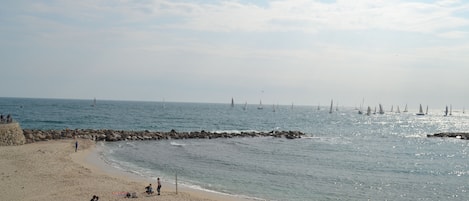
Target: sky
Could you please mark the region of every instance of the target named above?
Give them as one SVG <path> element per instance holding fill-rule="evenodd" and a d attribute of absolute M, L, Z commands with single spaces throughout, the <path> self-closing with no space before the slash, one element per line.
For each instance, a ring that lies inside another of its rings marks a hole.
<path fill-rule="evenodd" d="M 263 104 L 328 105 L 331 99 L 345 106 L 370 105 L 406 105 L 417 108 L 419 104 L 428 105 L 432 108 L 442 108 L 450 103 L 455 108 L 469 107 L 469 1 L 447 0 L 428 1 L 424 0 L 275 0 L 269 1 L 231 0 L 81 0 L 20 0 L 2 2 L 0 8 L 0 97 L 14 97 L 156 101 L 230 103 L 232 98 L 238 103 L 256 104 L 262 99 Z"/>

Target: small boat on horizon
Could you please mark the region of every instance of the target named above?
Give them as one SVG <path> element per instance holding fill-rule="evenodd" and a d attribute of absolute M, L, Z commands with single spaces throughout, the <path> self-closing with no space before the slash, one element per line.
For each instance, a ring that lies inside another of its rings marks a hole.
<path fill-rule="evenodd" d="M 96 105 L 96 98 L 94 98 L 93 100 L 93 104 L 92 102 L 91 107 L 95 107 Z"/>
<path fill-rule="evenodd" d="M 258 110 L 262 110 L 263 108 L 261 99 L 259 105 L 257 108 Z"/>
<path fill-rule="evenodd" d="M 385 113 L 383 108 L 381 104 L 379 104 L 379 114 L 384 114 Z"/>
<path fill-rule="evenodd" d="M 415 114 L 421 116 L 426 114 L 424 112 L 423 114 L 423 109 L 421 103 L 420 105 L 419 112 Z"/>

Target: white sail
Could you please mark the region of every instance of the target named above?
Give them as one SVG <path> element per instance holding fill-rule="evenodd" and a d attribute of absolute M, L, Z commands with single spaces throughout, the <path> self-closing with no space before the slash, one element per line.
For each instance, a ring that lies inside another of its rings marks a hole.
<path fill-rule="evenodd" d="M 245 102 L 243 109 L 244 110 L 248 109 L 247 108 L 247 102 Z"/>
<path fill-rule="evenodd" d="M 415 115 L 425 115 L 425 113 L 423 113 L 423 109 L 421 104 L 420 103 L 419 112 Z"/>
<path fill-rule="evenodd" d="M 234 99 L 232 97 L 231 102 L 231 106 L 233 109 L 234 105 Z"/>
<path fill-rule="evenodd" d="M 398 105 L 397 108 L 396 113 L 400 113 L 400 110 Z"/>
<path fill-rule="evenodd" d="M 384 110 L 381 104 L 379 104 L 379 114 L 384 114 Z"/>
<path fill-rule="evenodd" d="M 96 106 L 96 99 L 95 97 L 91 106 L 94 107 Z"/>
<path fill-rule="evenodd" d="M 427 105 L 425 114 L 428 115 L 428 105 Z"/>
<path fill-rule="evenodd" d="M 331 98 L 331 104 L 329 113 L 332 113 L 333 109 L 333 100 Z"/>
<path fill-rule="evenodd" d="M 448 106 L 446 106 L 445 111 L 445 115 L 443 116 L 448 116 L 448 111 L 449 113 Z"/>
<path fill-rule="evenodd" d="M 390 112 L 393 112 L 393 106 L 392 104 Z"/>
<path fill-rule="evenodd" d="M 367 114 L 369 117 L 371 114 L 371 110 L 370 106 L 368 106 L 367 111 L 366 115 Z"/>
<path fill-rule="evenodd" d="M 257 109 L 262 110 L 263 108 L 261 99 L 259 105 L 257 108 Z"/>
<path fill-rule="evenodd" d="M 406 103 L 405 108 L 403 112 L 408 112 L 407 105 Z"/>

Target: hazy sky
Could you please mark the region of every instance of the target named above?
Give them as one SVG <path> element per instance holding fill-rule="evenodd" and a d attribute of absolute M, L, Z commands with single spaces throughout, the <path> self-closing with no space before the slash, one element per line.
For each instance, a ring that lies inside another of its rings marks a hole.
<path fill-rule="evenodd" d="M 228 1 L 206 0 L 50 0 L 19 1 L 1 1 L 0 12 L 0 97 L 24 97 L 100 99 L 160 101 L 209 102 L 230 103 L 232 96 L 237 103 L 258 103 L 260 98 L 266 104 L 328 105 L 332 97 L 341 105 L 356 106 L 365 98 L 365 104 L 403 105 L 408 104 L 416 108 L 421 103 L 437 109 L 451 103 L 455 108 L 469 106 L 469 2 L 454 0 L 429 1 L 423 0 L 408 1 L 388 0 L 276 0 L 268 1 L 232 0 Z"/>

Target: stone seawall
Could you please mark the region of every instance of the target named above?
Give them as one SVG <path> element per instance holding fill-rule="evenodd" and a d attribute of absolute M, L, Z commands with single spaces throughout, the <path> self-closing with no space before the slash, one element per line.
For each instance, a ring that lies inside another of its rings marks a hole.
<path fill-rule="evenodd" d="M 444 132 L 442 133 L 438 133 L 431 135 L 427 135 L 427 137 L 434 137 L 449 138 L 453 138 L 469 140 L 469 133 L 467 132 Z"/>
<path fill-rule="evenodd" d="M 20 126 L 18 122 L 14 122 L 12 123 L 0 123 L 0 146 L 23 145 L 26 142 L 23 133 L 23 131 Z"/>
<path fill-rule="evenodd" d="M 101 130 L 85 129 L 79 129 L 71 130 L 67 129 L 63 130 L 33 130 L 25 129 L 23 132 L 26 139 L 26 143 L 30 143 L 38 141 L 42 141 L 58 139 L 70 139 L 77 138 L 90 139 L 98 141 L 112 141 L 135 140 L 155 140 L 178 139 L 189 139 L 200 138 L 204 139 L 221 138 L 246 137 L 283 137 L 289 139 L 302 138 L 300 137 L 306 135 L 299 131 L 288 131 L 254 132 L 228 133 L 219 133 L 202 131 L 190 132 L 177 132 L 174 130 L 167 132 L 157 132 L 145 130 L 146 131 L 131 131 L 113 130 L 105 129 Z"/>

